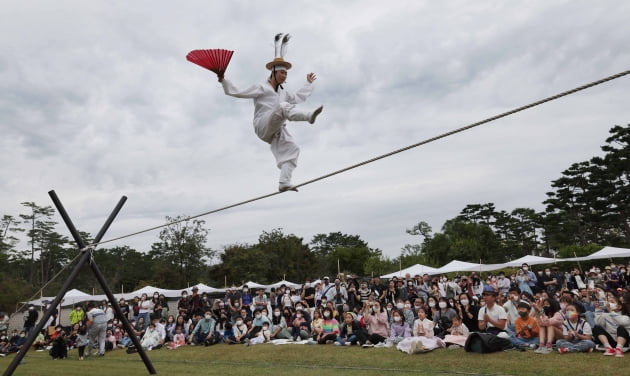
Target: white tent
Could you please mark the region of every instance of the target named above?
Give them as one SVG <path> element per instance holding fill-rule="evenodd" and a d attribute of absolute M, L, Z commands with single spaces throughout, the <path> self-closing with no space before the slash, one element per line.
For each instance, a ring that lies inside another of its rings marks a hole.
<path fill-rule="evenodd" d="M 453 272 L 460 271 L 480 271 L 481 264 L 465 262 L 457 260 L 454 260 L 436 270 L 436 274 L 440 274 Z"/>
<path fill-rule="evenodd" d="M 73 305 L 77 303 L 94 299 L 94 296 L 88 294 L 76 289 L 72 289 L 67 291 L 62 300 L 61 306 L 68 306 Z M 56 298 L 53 296 L 51 297 L 42 297 L 39 299 L 27 302 L 31 304 L 38 306 L 42 306 L 49 302 L 51 302 Z"/>
<path fill-rule="evenodd" d="M 197 287 L 198 289 L 198 293 L 201 294 L 205 292 L 210 293 L 221 292 L 225 290 L 215 288 L 204 284 L 203 283 L 199 283 L 195 285 L 185 290 L 192 291 L 192 287 Z M 173 297 L 179 296 L 179 294 L 177 294 Z M 172 290 L 175 291 L 182 291 L 180 290 Z M 164 296 L 169 296 L 167 295 L 166 295 Z"/>
<path fill-rule="evenodd" d="M 247 282 L 238 288 L 242 288 L 246 285 L 247 285 L 249 289 L 253 289 L 264 288 L 266 289 L 267 286 L 253 282 L 254 281 L 249 281 Z"/>
<path fill-rule="evenodd" d="M 604 247 L 604 248 L 590 255 L 582 257 L 572 258 L 571 260 L 581 261 L 588 260 L 600 259 L 615 258 L 630 258 L 630 249 L 623 248 L 609 247 Z"/>
<path fill-rule="evenodd" d="M 273 284 L 268 285 L 267 288 L 278 288 L 283 285 L 284 285 L 290 288 L 297 288 L 295 289 L 301 288 L 302 285 L 288 281 L 284 280 L 282 280 Z"/>
<path fill-rule="evenodd" d="M 529 265 L 547 264 L 554 263 L 558 261 L 563 261 L 563 259 L 558 259 L 529 255 L 527 255 L 517 259 L 509 262 L 504 265 L 510 267 L 521 267 L 525 262 Z"/>
<path fill-rule="evenodd" d="M 412 276 L 427 274 L 432 275 L 437 274 L 437 269 L 432 267 L 420 264 L 416 264 L 407 268 L 388 274 L 380 276 L 387 279 L 395 277 L 393 276 L 400 277 L 404 277 L 408 273 Z"/>

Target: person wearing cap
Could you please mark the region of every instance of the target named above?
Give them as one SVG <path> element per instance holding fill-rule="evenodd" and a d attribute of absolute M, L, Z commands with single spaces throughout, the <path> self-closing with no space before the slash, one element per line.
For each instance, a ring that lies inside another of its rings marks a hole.
<path fill-rule="evenodd" d="M 602 282 L 604 282 L 609 290 L 613 290 L 619 287 L 619 280 L 617 274 L 618 273 L 613 272 L 611 266 L 606 265 L 608 266 L 605 267 L 605 271 L 602 277 Z"/>
<path fill-rule="evenodd" d="M 506 328 L 507 318 L 507 313 L 504 308 L 496 304 L 497 292 L 491 285 L 485 285 L 482 294 L 485 306 L 480 309 L 478 313 L 478 326 L 480 330 L 496 335 L 501 332 L 504 332 Z"/>
<path fill-rule="evenodd" d="M 255 133 L 263 141 L 270 144 L 271 150 L 276 160 L 277 166 L 281 171 L 279 181 L 279 191 L 296 190 L 291 183 L 292 173 L 297 165 L 300 149 L 286 128 L 286 121 L 306 121 L 313 124 L 323 109 L 323 105 L 312 111 L 305 111 L 297 108 L 296 105 L 305 101 L 311 94 L 313 90 L 312 83 L 316 80 L 316 76 L 313 72 L 306 75 L 306 83 L 297 92 L 293 93 L 285 90 L 283 85 L 286 81 L 289 69 L 293 66 L 290 62 L 283 60 L 290 35 L 277 34 L 275 38 L 275 58 L 266 64 L 266 68 L 272 72 L 266 82 L 254 85 L 244 90 L 239 89 L 230 81 L 219 75 L 218 80 L 222 84 L 225 94 L 238 98 L 253 98 L 255 108 L 253 121 Z"/>

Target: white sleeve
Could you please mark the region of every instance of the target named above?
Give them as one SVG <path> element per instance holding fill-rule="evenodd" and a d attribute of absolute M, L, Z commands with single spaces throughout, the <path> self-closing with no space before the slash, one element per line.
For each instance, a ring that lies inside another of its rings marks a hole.
<path fill-rule="evenodd" d="M 255 98 L 261 95 L 263 92 L 261 85 L 257 84 L 253 85 L 248 88 L 244 90 L 239 89 L 230 81 L 224 78 L 222 82 L 221 81 L 225 94 L 227 95 L 239 98 Z"/>

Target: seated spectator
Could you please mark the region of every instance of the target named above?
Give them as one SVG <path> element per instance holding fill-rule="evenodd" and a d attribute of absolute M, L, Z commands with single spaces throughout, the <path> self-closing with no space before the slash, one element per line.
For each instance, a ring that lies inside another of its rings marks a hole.
<path fill-rule="evenodd" d="M 483 287 L 483 299 L 485 303 L 485 306 L 480 308 L 478 315 L 478 326 L 481 332 L 482 331 L 496 335 L 505 331 L 507 320 L 507 313 L 502 307 L 496 304 L 497 292 L 492 286 L 487 285 Z"/>
<path fill-rule="evenodd" d="M 189 332 L 188 328 L 189 326 L 187 322 L 186 317 L 183 315 L 178 315 L 176 319 L 176 321 L 175 330 L 179 325 L 182 329 L 182 332 L 186 338 L 187 342 L 189 337 Z M 174 335 L 173 332 L 172 335 Z"/>
<path fill-rule="evenodd" d="M 155 323 L 151 322 L 148 328 L 143 336 L 141 340 L 141 345 L 144 350 L 149 350 L 149 351 L 158 346 L 159 342 L 159 334 L 155 327 Z"/>
<path fill-rule="evenodd" d="M 295 342 L 299 338 L 303 340 L 311 337 L 311 333 L 310 318 L 306 309 L 296 310 L 295 316 L 291 318 L 291 337 Z M 319 318 L 320 328 L 321 326 L 321 315 L 320 310 L 316 309 L 313 314 L 314 316 L 316 311 Z"/>
<path fill-rule="evenodd" d="M 383 344 L 378 347 L 383 347 L 385 341 L 389 336 L 389 328 L 387 315 L 381 305 L 379 301 L 375 301 L 372 306 L 366 305 L 364 309 L 363 316 L 364 322 L 368 329 L 368 338 L 363 347 L 373 347 L 378 344 Z"/>
<path fill-rule="evenodd" d="M 247 325 L 245 321 L 242 317 L 238 317 L 240 318 L 237 318 L 234 325 L 232 329 L 234 333 L 234 343 L 245 343 L 247 338 L 248 330 L 248 329 Z"/>
<path fill-rule="evenodd" d="M 68 352 L 66 334 L 62 329 L 55 337 L 51 342 L 52 346 L 49 353 L 53 360 L 58 359 L 63 359 L 67 358 L 67 350 Z"/>
<path fill-rule="evenodd" d="M 523 347 L 523 346 L 532 347 L 539 343 L 539 328 L 536 320 L 530 316 L 531 307 L 525 300 L 518 303 L 517 309 L 518 311 L 518 316 L 515 321 L 515 329 L 514 334 L 510 338 L 513 345 Z"/>
<path fill-rule="evenodd" d="M 595 348 L 595 344 L 593 341 L 592 331 L 590 325 L 583 319 L 579 317 L 579 312 L 576 306 L 571 304 L 566 307 L 566 318 L 563 323 L 563 337 L 557 340 L 556 344 L 559 352 L 563 354 L 571 352 L 590 352 Z"/>
<path fill-rule="evenodd" d="M 175 318 L 172 314 L 167 317 L 166 323 L 164 327 L 166 337 L 165 338 L 165 342 L 169 342 L 173 340 L 172 339 L 174 335 L 176 324 Z"/>
<path fill-rule="evenodd" d="M 85 312 L 82 307 L 81 305 L 77 305 L 74 309 L 70 311 L 69 318 L 71 326 L 72 325 L 79 323 L 83 321 L 85 317 Z"/>
<path fill-rule="evenodd" d="M 447 331 L 448 334 L 445 336 L 444 341 L 446 344 L 450 344 L 449 348 L 453 347 L 464 347 L 469 333 L 468 329 L 463 322 L 461 318 L 456 314 L 452 319 L 452 325 Z"/>
<path fill-rule="evenodd" d="M 259 344 L 266 343 L 270 342 L 271 338 L 270 322 L 264 322 L 261 327 L 261 328 L 257 333 L 255 337 L 246 340 L 246 346 Z"/>
<path fill-rule="evenodd" d="M 427 314 L 426 308 L 419 308 L 417 314 L 419 319 L 415 320 L 412 332 L 413 336 L 422 336 L 430 338 L 434 337 L 434 322 L 428 319 Z"/>
<path fill-rule="evenodd" d="M 389 343 L 397 344 L 404 339 L 411 336 L 411 330 L 407 322 L 403 318 L 402 314 L 400 310 L 397 309 L 392 312 L 392 322 L 390 326 L 390 330 Z"/>
<path fill-rule="evenodd" d="M 452 318 L 458 314 L 453 308 L 451 308 L 446 297 L 439 297 L 438 304 L 439 308 L 435 312 L 433 316 L 433 320 L 435 324 L 435 335 L 443 339 L 446 334 L 448 329 L 452 326 Z"/>
<path fill-rule="evenodd" d="M 323 317 L 317 329 L 316 334 L 314 339 L 318 344 L 322 344 L 333 343 L 336 339 L 339 333 L 339 324 L 337 320 L 333 317 L 333 310 L 329 307 L 325 307 L 322 312 Z"/>
<path fill-rule="evenodd" d="M 185 346 L 186 342 L 186 339 L 181 326 L 178 326 L 175 330 L 175 334 L 173 335 L 172 340 L 169 345 L 169 349 L 173 350 L 179 347 Z"/>
<path fill-rule="evenodd" d="M 472 302 L 469 296 L 465 293 L 461 293 L 459 296 L 459 302 L 455 306 L 456 309 L 459 316 L 462 320 L 464 324 L 471 331 L 478 331 L 478 316 L 479 306 L 471 304 Z"/>
<path fill-rule="evenodd" d="M 557 336 L 556 330 L 562 328 L 563 318 L 560 312 L 560 308 L 558 303 L 555 299 L 547 298 L 533 305 L 534 310 L 536 313 L 536 321 L 539 327 L 539 348 L 534 352 L 542 354 L 549 354 L 552 350 L 552 346 Z"/>
<path fill-rule="evenodd" d="M 203 318 L 198 321 L 195 326 L 189 338 L 189 343 L 198 344 L 198 345 L 203 344 L 207 345 L 215 343 L 216 337 L 215 330 L 216 322 L 212 315 L 211 310 L 207 309 L 205 313 Z"/>
<path fill-rule="evenodd" d="M 273 315 L 271 319 L 271 339 L 291 339 L 291 333 L 288 329 L 286 319 L 282 315 L 282 310 L 278 307 L 273 310 Z"/>
<path fill-rule="evenodd" d="M 336 340 L 335 345 L 342 345 L 350 346 L 354 344 L 358 344 L 361 345 L 367 341 L 367 333 L 364 328 L 362 328 L 354 313 L 350 312 L 346 312 L 344 315 L 344 321 L 339 327 L 339 334 Z"/>
<path fill-rule="evenodd" d="M 142 337 L 145 333 L 145 329 L 144 316 L 139 316 L 137 321 L 134 326 L 133 324 L 132 326 L 134 330 L 134 334 L 138 337 Z"/>
<path fill-rule="evenodd" d="M 433 296 L 429 296 L 427 300 L 427 304 L 429 308 L 427 311 L 427 317 L 431 320 L 433 320 L 434 316 L 437 311 L 439 307 L 437 298 Z"/>
<path fill-rule="evenodd" d="M 267 317 L 263 315 L 263 310 L 256 310 L 254 313 L 254 318 L 252 321 L 252 326 L 249 331 L 248 336 L 249 340 L 255 338 L 260 330 L 261 330 L 264 323 L 271 324 L 271 322 Z"/>
<path fill-rule="evenodd" d="M 114 350 L 117 346 L 117 341 L 115 336 L 111 329 L 108 329 L 106 333 L 105 340 L 105 349 L 106 351 L 110 351 Z"/>
<path fill-rule="evenodd" d="M 613 296 L 609 296 L 606 306 L 608 312 L 603 312 L 603 307 L 599 306 L 595 314 L 595 319 L 596 325 L 592 331 L 595 341 L 605 347 L 604 355 L 620 357 L 624 357 L 623 347 L 630 343 L 630 336 L 628 331 L 630 328 L 630 293 L 624 294 L 624 303 L 622 304 L 619 298 Z"/>

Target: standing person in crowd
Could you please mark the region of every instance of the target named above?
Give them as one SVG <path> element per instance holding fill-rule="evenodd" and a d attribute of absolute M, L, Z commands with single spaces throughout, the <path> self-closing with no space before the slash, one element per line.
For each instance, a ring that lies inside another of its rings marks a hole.
<path fill-rule="evenodd" d="M 524 273 L 524 279 L 532 292 L 531 294 L 534 295 L 534 293 L 538 292 L 537 286 L 538 282 L 538 278 L 534 272 L 530 270 L 529 266 L 527 263 L 523 263 L 521 269 Z"/>
<path fill-rule="evenodd" d="M 571 304 L 566 307 L 566 317 L 563 323 L 563 337 L 556 342 L 558 350 L 562 355 L 571 352 L 590 352 L 595 348 L 595 344 L 593 341 L 592 330 L 587 321 L 579 317 L 579 313 L 577 307 Z"/>
<path fill-rule="evenodd" d="M 203 316 L 204 312 L 203 306 L 204 306 L 201 296 L 198 292 L 199 290 L 197 286 L 193 286 L 192 290 L 192 295 L 188 299 L 189 303 L 188 312 L 188 317 L 191 318 L 195 316 Z"/>
<path fill-rule="evenodd" d="M 253 297 L 250 292 L 248 285 L 243 285 L 242 289 L 242 293 L 240 299 L 240 307 L 243 308 L 250 310 L 252 309 L 253 299 Z"/>
<path fill-rule="evenodd" d="M 503 307 L 496 304 L 497 292 L 490 286 L 485 286 L 483 292 L 483 299 L 485 303 L 485 306 L 480 308 L 478 315 L 478 326 L 481 332 L 482 331 L 496 335 L 505 331 L 507 320 L 507 314 Z"/>
<path fill-rule="evenodd" d="M 105 317 L 105 312 L 101 309 L 96 307 L 95 302 L 89 302 L 87 306 L 88 311 L 86 317 L 87 317 L 86 326 L 88 330 L 89 343 L 87 355 L 91 357 L 93 345 L 98 343 L 98 356 L 105 356 L 105 340 L 107 324 L 107 321 Z"/>
<path fill-rule="evenodd" d="M 608 265 L 604 267 L 605 271 L 603 275 L 602 276 L 602 282 L 604 282 L 608 290 L 614 290 L 618 288 L 619 286 L 619 279 L 617 275 L 617 273 L 613 272 L 611 266 Z"/>
<path fill-rule="evenodd" d="M 119 301 L 119 305 L 122 313 L 127 320 L 129 320 L 130 307 L 127 302 L 124 298 L 121 298 Z M 122 318 L 118 316 L 118 320 L 122 320 Z"/>
<path fill-rule="evenodd" d="M 550 268 L 545 268 L 544 273 L 542 277 L 542 283 L 549 297 L 554 296 L 555 292 L 560 290 L 560 287 L 557 276 L 553 273 Z"/>
<path fill-rule="evenodd" d="M 69 316 L 69 320 L 71 325 L 73 325 L 82 322 L 85 316 L 85 313 L 82 306 L 81 305 L 77 305 L 70 311 Z"/>
<path fill-rule="evenodd" d="M 314 286 L 312 286 L 310 278 L 307 278 L 302 288 L 301 292 L 301 296 L 302 300 L 306 301 L 308 308 L 311 312 L 315 307 L 315 295 L 316 291 Z"/>
<path fill-rule="evenodd" d="M 36 311 L 34 305 L 30 304 L 24 314 L 23 319 L 24 317 L 24 323 L 23 330 L 28 336 L 35 325 L 39 316 L 37 310 Z"/>
<path fill-rule="evenodd" d="M 505 277 L 505 274 L 502 270 L 498 275 L 497 284 L 498 290 L 500 295 L 504 297 L 508 295 L 509 290 L 511 286 L 511 283 L 510 279 Z"/>
<path fill-rule="evenodd" d="M 605 307 L 597 305 L 595 320 L 596 324 L 592 331 L 595 341 L 605 347 L 604 355 L 620 357 L 624 357 L 623 347 L 630 344 L 630 292 L 623 295 L 624 300 L 623 302 L 617 297 L 613 295 L 609 296 Z"/>
<path fill-rule="evenodd" d="M 530 286 L 529 279 L 529 277 L 523 269 L 520 269 L 517 274 L 516 278 L 519 290 L 522 292 L 525 292 L 533 296 L 533 292 Z"/>
<path fill-rule="evenodd" d="M 137 321 L 139 317 L 140 303 L 140 297 L 136 296 L 134 298 L 134 302 L 132 306 L 133 320 Z"/>
<path fill-rule="evenodd" d="M 536 313 L 536 320 L 539 327 L 539 347 L 536 351 L 536 353 L 547 354 L 552 351 L 552 346 L 558 336 L 556 332 L 557 330 L 562 328 L 563 318 L 560 309 L 559 303 L 554 298 L 546 298 L 533 305 L 534 310 Z"/>
<path fill-rule="evenodd" d="M 139 314 L 138 318 L 143 318 L 144 328 L 145 330 L 151 320 L 150 316 L 153 311 L 153 303 L 148 297 L 146 293 L 142 293 L 139 304 Z"/>
<path fill-rule="evenodd" d="M 348 294 L 346 288 L 341 284 L 341 280 L 337 277 L 334 282 L 334 286 L 330 289 L 326 295 L 328 301 L 334 304 L 335 308 L 338 312 L 342 311 L 342 306 L 346 303 L 348 298 Z"/>

